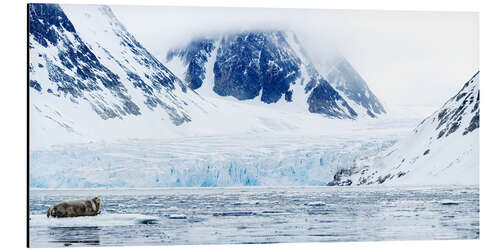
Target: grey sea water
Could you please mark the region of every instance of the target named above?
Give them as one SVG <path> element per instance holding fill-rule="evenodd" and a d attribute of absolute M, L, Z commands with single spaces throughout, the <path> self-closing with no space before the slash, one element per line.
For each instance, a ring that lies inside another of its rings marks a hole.
<path fill-rule="evenodd" d="M 305 242 L 409 240 L 479 239 L 479 188 L 474 186 L 450 186 L 446 187 L 294 187 L 182 188 L 152 189 L 30 190 L 29 205 L 30 216 L 29 225 L 30 247 L 95 246 L 209 244 L 239 244 Z M 90 198 L 97 195 L 103 200 L 102 214 L 95 217 L 64 219 L 45 218 L 45 212 L 49 206 L 68 199 Z"/>

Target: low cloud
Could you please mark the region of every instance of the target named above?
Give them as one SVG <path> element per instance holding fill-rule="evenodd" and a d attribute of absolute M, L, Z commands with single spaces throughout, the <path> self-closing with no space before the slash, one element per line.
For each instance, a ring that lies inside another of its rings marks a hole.
<path fill-rule="evenodd" d="M 281 29 L 294 31 L 311 57 L 318 66 L 328 65 L 339 55 L 346 57 L 365 79 L 376 95 L 389 105 L 422 105 L 438 107 L 459 90 L 461 86 L 479 69 L 478 56 L 478 13 L 459 12 L 366 11 L 342 10 L 228 8 L 149 6 L 111 6 L 117 17 L 136 38 L 157 57 L 164 61 L 167 50 L 183 45 L 195 37 L 208 36 L 218 33 L 260 29 Z"/>

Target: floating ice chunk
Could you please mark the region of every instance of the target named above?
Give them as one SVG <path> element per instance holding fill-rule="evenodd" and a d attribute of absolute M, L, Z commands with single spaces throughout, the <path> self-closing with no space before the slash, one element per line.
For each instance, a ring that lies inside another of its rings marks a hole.
<path fill-rule="evenodd" d="M 138 214 L 100 214 L 102 215 L 64 218 L 47 218 L 46 215 L 30 215 L 30 226 L 34 226 L 61 227 L 82 227 L 105 226 L 121 226 L 126 225 L 149 224 L 154 224 L 158 223 L 158 219 L 156 217 Z"/>
<path fill-rule="evenodd" d="M 146 219 L 142 219 L 138 220 L 138 224 L 157 224 L 160 222 L 156 219 L 150 218 Z"/>
<path fill-rule="evenodd" d="M 187 216 L 183 214 L 171 214 L 170 216 L 169 214 L 169 219 L 187 219 Z"/>
<path fill-rule="evenodd" d="M 447 200 L 443 200 L 442 202 L 441 200 L 441 205 L 458 205 L 461 203 L 457 201 Z"/>
<path fill-rule="evenodd" d="M 260 212 L 260 214 L 263 216 L 270 216 L 277 215 L 280 214 L 278 215 L 292 214 L 284 210 L 265 210 Z"/>
<path fill-rule="evenodd" d="M 324 206 L 327 204 L 321 201 L 315 201 L 313 202 L 305 203 L 305 205 L 312 206 Z"/>
<path fill-rule="evenodd" d="M 281 210 L 266 210 L 262 211 L 262 213 L 267 214 L 281 213 L 285 213 L 285 211 Z"/>
<path fill-rule="evenodd" d="M 219 212 L 213 213 L 213 216 L 249 216 L 254 215 L 254 213 L 250 211 L 233 211 L 229 212 Z"/>
<path fill-rule="evenodd" d="M 235 206 L 248 205 L 259 204 L 259 202 L 258 201 L 246 200 L 242 200 L 238 201 L 231 204 Z"/>

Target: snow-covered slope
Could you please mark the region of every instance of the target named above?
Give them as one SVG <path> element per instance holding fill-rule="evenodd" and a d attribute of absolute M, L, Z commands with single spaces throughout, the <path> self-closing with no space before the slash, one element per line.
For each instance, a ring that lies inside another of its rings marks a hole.
<path fill-rule="evenodd" d="M 374 117 L 385 112 L 383 108 L 363 82 L 364 87 L 355 86 L 343 88 L 345 93 L 339 93 L 334 84 L 323 77 L 316 69 L 300 44 L 297 38 L 292 32 L 276 31 L 249 31 L 238 33 L 227 33 L 193 40 L 184 47 L 170 50 L 166 57 L 167 67 L 171 68 L 175 74 L 184 79 L 189 86 L 203 96 L 209 96 L 230 97 L 237 100 L 253 100 L 268 104 L 273 108 L 292 110 L 303 113 L 308 112 L 344 119 L 355 119 L 361 116 L 369 116 Z M 357 73 L 351 66 L 350 71 L 344 70 L 340 76 L 338 86 L 345 86 L 358 83 L 350 80 L 356 79 Z M 361 91 L 363 95 L 349 91 L 355 89 Z M 365 97 L 373 99 L 366 101 L 360 99 Z"/>
<path fill-rule="evenodd" d="M 206 103 L 145 49 L 125 28 L 116 18 L 109 7 L 93 5 L 65 5 L 61 6 L 53 4 L 29 4 L 29 49 L 30 63 L 29 67 L 30 93 L 30 137 L 35 145 L 46 141 L 63 143 L 81 138 L 89 138 L 112 134 L 132 134 L 138 130 L 147 130 L 156 126 L 166 130 L 190 121 L 192 112 L 203 112 Z"/>
<path fill-rule="evenodd" d="M 350 166 L 346 166 L 336 173 L 333 181 L 328 185 L 340 185 L 387 184 L 391 185 L 454 184 L 479 184 L 479 105 L 480 101 L 479 92 L 479 71 L 469 80 L 457 94 L 450 99 L 438 110 L 421 122 L 414 130 L 412 135 L 402 140 L 379 156 L 371 158 L 360 158 Z"/>

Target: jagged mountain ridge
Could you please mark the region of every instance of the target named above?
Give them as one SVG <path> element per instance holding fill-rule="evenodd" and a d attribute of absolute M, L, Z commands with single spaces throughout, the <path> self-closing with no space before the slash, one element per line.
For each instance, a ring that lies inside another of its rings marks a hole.
<path fill-rule="evenodd" d="M 440 109 L 422 121 L 414 130 L 412 134 L 381 154 L 373 158 L 358 159 L 352 166 L 346 166 L 338 171 L 329 185 L 360 185 L 381 184 L 385 183 L 397 185 L 448 184 L 472 184 L 477 185 L 479 181 L 479 128 L 480 112 L 479 71 L 470 80 L 466 82 L 460 91 L 446 102 Z"/>
<path fill-rule="evenodd" d="M 304 111 L 321 114 L 332 117 L 355 119 L 360 116 L 368 115 L 374 117 L 386 112 L 377 99 L 371 100 L 370 105 L 358 105 L 359 100 L 354 98 L 350 100 L 331 83 L 319 73 L 309 59 L 297 38 L 292 32 L 277 31 L 248 31 L 246 32 L 221 34 L 208 38 L 194 39 L 184 47 L 170 50 L 166 57 L 168 67 L 173 69 L 175 73 L 184 79 L 193 90 L 197 90 L 204 85 L 208 85 L 209 90 L 220 96 L 231 96 L 239 100 L 259 99 L 261 102 L 269 104 L 280 102 L 287 103 L 299 103 L 295 106 L 303 105 Z M 357 107 L 352 108 L 351 102 Z M 360 90 L 365 92 L 366 87 Z"/>
<path fill-rule="evenodd" d="M 50 95 L 60 98 L 69 98 L 72 103 L 87 102 L 102 119 L 123 118 L 130 115 L 139 116 L 146 109 L 153 110 L 160 108 L 169 115 L 174 124 L 179 125 L 190 120 L 186 107 L 191 99 L 196 99 L 196 94 L 191 92 L 187 86 L 146 50 L 125 28 L 116 18 L 108 6 L 83 6 L 65 5 L 64 10 L 57 4 L 30 4 L 30 73 L 30 86 L 38 92 L 33 95 L 36 106 L 39 95 Z M 95 27 L 86 23 L 99 23 Z M 36 107 L 41 109 L 42 104 Z"/>
<path fill-rule="evenodd" d="M 117 102 L 113 104 L 114 108 L 110 108 L 102 98 L 98 98 L 92 95 L 85 96 L 95 111 L 104 119 L 122 116 L 131 114 L 136 115 L 140 114 L 138 106 L 130 100 L 129 96 L 123 94 L 125 88 L 116 74 L 100 63 L 100 62 L 78 35 L 73 25 L 59 6 L 50 4 L 29 4 L 29 18 L 30 50 L 39 53 L 30 53 L 31 57 L 29 68 L 30 72 L 30 86 L 40 93 L 44 92 L 57 96 L 70 96 L 71 100 L 77 102 L 87 93 L 96 92 L 105 92 L 117 97 Z M 37 75 L 41 71 L 47 71 L 41 74 L 48 75 L 48 81 L 44 81 Z M 47 50 L 54 49 L 52 53 Z"/>
<path fill-rule="evenodd" d="M 357 105 L 362 106 L 370 117 L 374 117 L 386 113 L 385 109 L 378 99 L 369 88 L 365 80 L 361 76 L 344 57 L 337 59 L 337 61 L 327 74 L 326 79 L 333 84 L 336 89 L 345 96 L 348 101 L 351 101 L 350 105 L 353 106 Z"/>
<path fill-rule="evenodd" d="M 85 141 L 108 138 L 121 138 L 125 136 L 150 137 L 163 134 L 173 134 L 176 127 L 190 122 L 195 114 L 206 114 L 213 107 L 187 86 L 139 43 L 116 18 L 108 6 L 86 5 L 29 4 L 29 74 L 30 108 L 30 137 L 34 144 L 41 145 Z"/>

